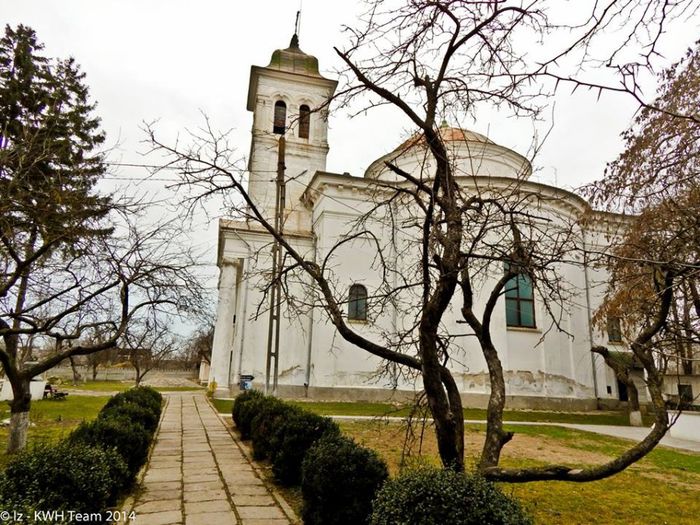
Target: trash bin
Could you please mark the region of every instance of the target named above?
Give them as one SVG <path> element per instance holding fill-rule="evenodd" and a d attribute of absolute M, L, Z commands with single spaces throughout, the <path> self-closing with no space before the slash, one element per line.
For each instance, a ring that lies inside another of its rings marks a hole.
<path fill-rule="evenodd" d="M 255 376 L 251 375 L 240 375 L 240 389 L 243 390 L 251 390 L 253 386 L 252 381 L 253 383 L 254 377 Z"/>

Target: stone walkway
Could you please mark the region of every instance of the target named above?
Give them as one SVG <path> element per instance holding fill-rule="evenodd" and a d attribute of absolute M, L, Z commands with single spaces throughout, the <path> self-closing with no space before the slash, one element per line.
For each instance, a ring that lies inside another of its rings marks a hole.
<path fill-rule="evenodd" d="M 290 508 L 262 480 L 237 441 L 201 393 L 169 393 L 154 448 L 142 483 L 143 491 L 126 507 L 134 509 L 138 525 L 286 525 L 297 522 Z"/>
<path fill-rule="evenodd" d="M 556 426 L 600 434 L 638 442 L 645 438 L 650 431 L 650 428 L 639 427 L 587 424 L 579 424 L 551 422 L 505 421 L 504 425 Z M 661 439 L 660 444 L 668 447 L 691 452 L 700 453 L 700 442 L 687 440 L 676 438 L 666 435 Z M 328 417 L 338 420 L 375 420 L 380 419 L 386 421 L 391 421 L 400 422 L 406 419 L 402 417 L 390 416 L 352 416 L 332 415 Z M 485 420 L 465 420 L 465 424 L 485 424 Z"/>

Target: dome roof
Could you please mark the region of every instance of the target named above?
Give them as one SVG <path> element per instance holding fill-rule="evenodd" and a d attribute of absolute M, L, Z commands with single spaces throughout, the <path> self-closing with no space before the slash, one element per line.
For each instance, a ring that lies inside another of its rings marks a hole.
<path fill-rule="evenodd" d="M 458 142 L 462 143 L 467 142 L 475 142 L 487 144 L 496 144 L 482 134 L 461 128 L 450 127 L 444 119 L 439 129 L 440 135 L 444 143 Z M 394 149 L 391 154 L 399 154 L 415 146 L 425 144 L 425 138 L 423 132 L 416 132 L 407 140 Z"/>
<path fill-rule="evenodd" d="M 532 171 L 529 161 L 519 154 L 494 142 L 482 134 L 464 129 L 449 126 L 444 120 L 438 130 L 444 144 L 456 165 L 459 175 L 482 176 L 529 177 Z M 369 178 L 394 179 L 395 175 L 388 170 L 385 163 L 390 162 L 413 174 L 424 172 L 428 166 L 425 162 L 427 151 L 425 135 L 418 131 L 392 151 L 376 160 L 367 168 L 364 177 Z"/>
<path fill-rule="evenodd" d="M 270 63 L 267 67 L 270 69 L 276 69 L 282 71 L 309 76 L 321 77 L 319 70 L 318 59 L 311 55 L 304 53 L 299 47 L 298 36 L 294 34 L 288 48 L 275 50 L 272 55 Z"/>

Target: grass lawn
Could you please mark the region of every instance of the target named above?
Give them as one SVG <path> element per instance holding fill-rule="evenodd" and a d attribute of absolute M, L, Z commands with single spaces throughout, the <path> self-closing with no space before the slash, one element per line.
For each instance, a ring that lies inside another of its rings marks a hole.
<path fill-rule="evenodd" d="M 95 418 L 102 407 L 111 396 L 82 396 L 71 394 L 63 401 L 39 400 L 31 403 L 30 418 L 31 425 L 28 432 L 28 442 L 30 446 L 35 443 L 55 441 L 64 437 L 76 426 L 84 420 L 89 420 Z M 8 437 L 8 427 L 0 427 L 0 467 L 5 465 L 7 458 L 4 452 Z M 10 417 L 10 411 L 8 403 L 0 403 L 0 421 Z"/>
<path fill-rule="evenodd" d="M 63 382 L 59 387 L 60 390 L 66 389 L 105 392 L 119 392 L 124 391 L 134 386 L 134 381 L 104 380 L 99 380 L 97 381 L 88 381 L 75 386 L 69 381 Z M 204 390 L 204 387 L 194 386 L 158 386 L 152 387 L 161 392 L 188 391 L 197 391 Z"/>
<path fill-rule="evenodd" d="M 501 484 L 502 490 L 520 499 L 535 517 L 537 524 L 686 524 L 697 523 L 700 515 L 700 455 L 659 448 L 642 460 L 618 475 L 599 481 L 587 483 L 542 482 L 519 484 Z M 507 466 L 541 465 L 549 462 L 577 466 L 601 464 L 630 446 L 630 442 L 595 434 L 557 427 L 511 425 L 509 429 L 516 432 L 514 439 L 504 447 L 502 465 Z M 402 461 L 402 452 L 406 431 L 404 425 L 381 422 L 340 422 L 341 429 L 364 445 L 374 449 L 386 460 L 392 473 L 396 473 Z M 438 464 L 438 457 L 432 427 L 425 427 L 422 444 L 417 439 L 413 444 L 411 453 L 403 463 L 422 461 Z M 467 425 L 466 445 L 469 468 L 473 468 L 477 454 L 483 444 L 484 425 Z"/>
<path fill-rule="evenodd" d="M 73 385 L 70 380 L 67 380 L 58 385 L 59 390 L 69 389 L 72 390 L 83 390 L 105 392 L 119 392 L 124 391 L 134 386 L 133 381 L 124 382 L 117 380 L 101 380 L 81 382 L 77 385 Z"/>
<path fill-rule="evenodd" d="M 620 412 L 597 412 L 593 413 L 516 410 L 505 410 L 504 415 L 504 421 L 525 421 L 586 424 L 622 425 L 629 425 L 627 414 Z M 410 408 L 404 405 L 394 405 L 386 403 L 344 402 L 327 402 L 291 401 L 290 402 L 312 412 L 323 415 L 372 416 L 406 416 L 409 412 Z M 486 409 L 465 408 L 463 413 L 466 420 L 486 420 Z M 214 399 L 213 403 L 220 413 L 230 414 L 233 401 Z"/>

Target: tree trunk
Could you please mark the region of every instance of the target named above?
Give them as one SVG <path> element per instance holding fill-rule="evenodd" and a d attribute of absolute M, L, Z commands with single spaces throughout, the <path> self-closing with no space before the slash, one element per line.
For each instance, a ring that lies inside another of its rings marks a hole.
<path fill-rule="evenodd" d="M 488 366 L 491 389 L 487 410 L 487 422 L 486 437 L 482 451 L 479 467 L 482 471 L 490 467 L 498 466 L 500 459 L 500 453 L 504 445 L 512 439 L 513 434 L 503 430 L 503 413 L 506 397 L 505 383 L 502 365 L 495 348 L 491 345 L 482 343 L 482 350 Z"/>
<path fill-rule="evenodd" d="M 643 426 L 640 408 L 638 390 L 630 374 L 630 370 L 627 365 L 615 359 L 606 347 L 600 346 L 596 346 L 592 348 L 592 352 L 597 353 L 603 357 L 605 362 L 614 372 L 617 379 L 625 385 L 627 389 L 629 420 L 631 426 Z"/>
<path fill-rule="evenodd" d="M 461 409 L 461 402 L 455 402 L 459 406 L 455 406 L 449 401 L 455 401 L 453 394 L 449 396 L 445 389 L 445 381 L 450 391 L 456 390 L 456 385 L 452 388 L 453 381 L 448 371 L 443 371 L 436 357 L 436 347 L 437 334 L 426 331 L 420 335 L 423 358 L 423 366 L 422 375 L 429 406 L 434 422 L 439 454 L 444 467 L 459 471 L 464 471 L 464 447 L 463 424 L 463 413 Z M 448 374 L 444 378 L 443 374 Z"/>
<path fill-rule="evenodd" d="M 77 368 L 74 358 L 72 356 L 68 358 L 71 366 L 73 377 L 73 386 L 77 386 L 81 380 L 81 376 Z"/>
<path fill-rule="evenodd" d="M 625 383 L 627 388 L 628 398 L 629 421 L 631 426 L 641 427 L 643 424 L 640 407 L 638 390 L 632 378 L 628 376 L 630 380 Z"/>
<path fill-rule="evenodd" d="M 20 451 L 25 448 L 27 441 L 27 435 L 29 424 L 29 413 L 31 400 L 30 387 L 30 380 L 20 379 L 16 384 L 12 384 L 13 392 L 13 399 L 10 404 L 11 410 L 11 417 L 9 429 L 9 434 L 7 450 L 7 454 L 13 454 Z"/>
<path fill-rule="evenodd" d="M 93 364 L 92 367 L 92 380 L 95 381 L 96 381 L 98 372 L 98 364 Z"/>

